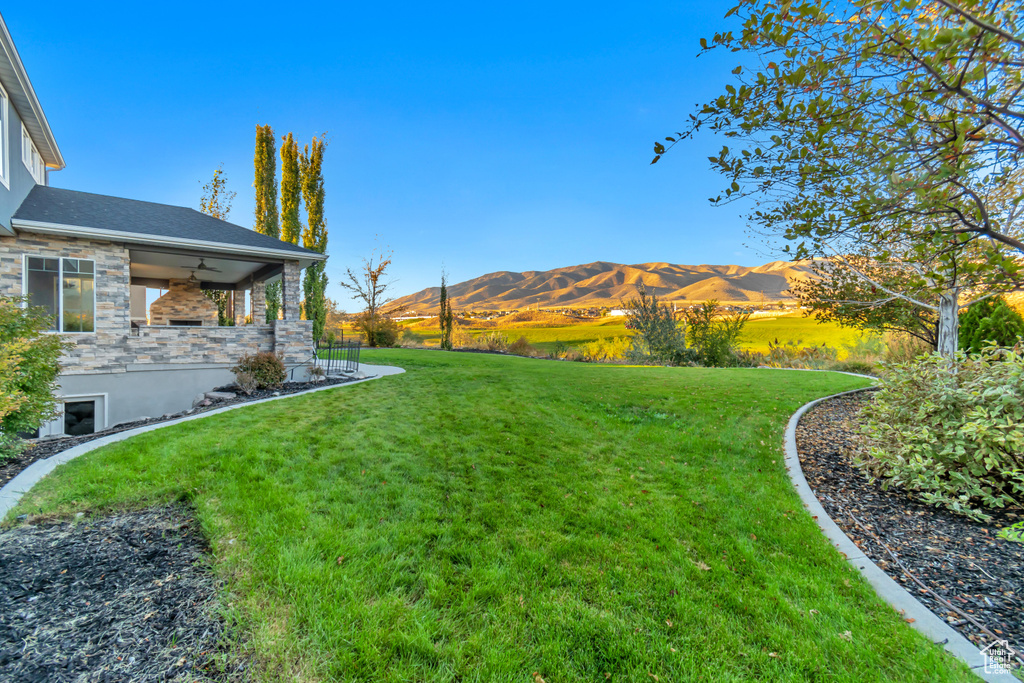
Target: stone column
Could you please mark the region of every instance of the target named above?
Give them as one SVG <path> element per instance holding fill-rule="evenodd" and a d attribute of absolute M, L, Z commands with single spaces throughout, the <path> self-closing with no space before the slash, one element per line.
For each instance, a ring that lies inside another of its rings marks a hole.
<path fill-rule="evenodd" d="M 283 320 L 290 321 L 299 321 L 301 317 L 301 269 L 297 261 L 285 261 L 283 270 L 282 281 Z"/>
<path fill-rule="evenodd" d="M 246 310 L 245 299 L 246 289 L 237 289 L 232 292 L 231 302 L 233 318 L 236 326 L 241 326 L 245 324 Z"/>
<path fill-rule="evenodd" d="M 266 297 L 265 282 L 261 280 L 259 281 L 253 281 L 251 291 L 251 299 L 250 308 L 253 324 L 258 325 L 262 325 L 266 324 Z"/>

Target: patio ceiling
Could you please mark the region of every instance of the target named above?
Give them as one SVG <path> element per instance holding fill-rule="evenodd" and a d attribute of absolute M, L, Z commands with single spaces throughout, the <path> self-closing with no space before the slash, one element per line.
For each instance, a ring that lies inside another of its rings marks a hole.
<path fill-rule="evenodd" d="M 168 279 L 186 279 L 193 275 L 204 283 L 204 289 L 247 289 L 251 278 L 267 281 L 280 277 L 281 262 L 248 259 L 244 260 L 222 255 L 204 255 L 192 252 L 177 253 L 131 249 L 130 254 L 130 271 L 132 284 L 164 288 Z M 201 260 L 205 268 L 199 268 Z"/>

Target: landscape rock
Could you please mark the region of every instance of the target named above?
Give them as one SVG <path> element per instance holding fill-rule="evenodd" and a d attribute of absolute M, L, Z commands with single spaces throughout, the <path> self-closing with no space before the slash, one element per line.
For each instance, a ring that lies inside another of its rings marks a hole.
<path fill-rule="evenodd" d="M 212 400 L 229 400 L 235 398 L 236 394 L 231 392 L 215 391 L 205 392 L 205 398 Z"/>

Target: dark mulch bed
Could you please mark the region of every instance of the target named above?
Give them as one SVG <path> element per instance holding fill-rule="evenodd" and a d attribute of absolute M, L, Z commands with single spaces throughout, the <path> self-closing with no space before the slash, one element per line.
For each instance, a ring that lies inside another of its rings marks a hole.
<path fill-rule="evenodd" d="M 283 395 L 292 394 L 314 388 L 347 383 L 356 380 L 352 378 L 339 378 L 331 377 L 318 382 L 295 382 L 286 384 L 278 389 L 257 390 L 249 395 L 238 393 L 234 399 L 211 400 L 208 405 L 201 405 L 186 411 L 154 418 L 122 423 L 108 429 L 88 435 L 69 437 L 49 438 L 31 442 L 26 450 L 16 457 L 0 463 L 0 487 L 5 485 L 22 471 L 35 462 L 76 446 L 102 437 L 147 425 L 159 423 L 232 405 Z M 224 386 L 213 390 L 233 393 L 238 390 L 233 386 Z"/>
<path fill-rule="evenodd" d="M 928 588 L 972 617 L 1020 652 L 1024 652 L 1024 545 L 996 537 L 998 529 L 1024 519 L 1024 508 L 992 511 L 993 521 L 980 524 L 942 509 L 921 505 L 897 489 L 883 490 L 879 483 L 872 484 L 851 462 L 851 456 L 859 446 L 859 411 L 872 396 L 870 391 L 827 400 L 803 416 L 797 429 L 797 444 L 804 475 L 828 514 L 878 566 L 933 611 L 981 648 L 993 641 L 962 615 L 956 613 L 908 577 L 882 544 L 896 554 L 900 562 Z"/>
<path fill-rule="evenodd" d="M 205 567 L 206 544 L 189 510 L 178 505 L 69 522 L 21 526 L 0 534 L 0 681 L 21 682 L 235 681 L 244 679 L 245 662 L 230 656 L 225 647 L 223 622 L 216 613 L 218 586 Z"/>

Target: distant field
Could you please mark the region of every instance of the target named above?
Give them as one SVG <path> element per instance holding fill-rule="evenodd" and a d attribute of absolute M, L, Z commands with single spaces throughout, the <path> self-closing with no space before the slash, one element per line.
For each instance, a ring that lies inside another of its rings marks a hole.
<path fill-rule="evenodd" d="M 819 323 L 812 318 L 790 315 L 782 317 L 754 319 L 748 322 L 740 339 L 740 348 L 766 352 L 770 342 L 777 340 L 782 343 L 794 342 L 802 346 L 819 346 L 824 344 L 838 349 L 843 357 L 843 346 L 852 343 L 862 335 L 859 331 L 840 327 L 833 323 Z M 629 336 L 633 333 L 625 328 L 625 319 L 617 317 L 592 321 L 582 321 L 571 325 L 536 327 L 498 328 L 494 330 L 506 334 L 512 341 L 524 335 L 532 345 L 544 351 L 553 351 L 557 342 L 577 347 L 600 339 Z M 423 338 L 428 345 L 439 344 L 440 334 L 439 329 L 425 326 L 420 322 L 414 331 Z M 475 337 L 493 330 L 483 329 L 465 329 Z M 417 321 L 406 321 L 407 326 Z"/>

